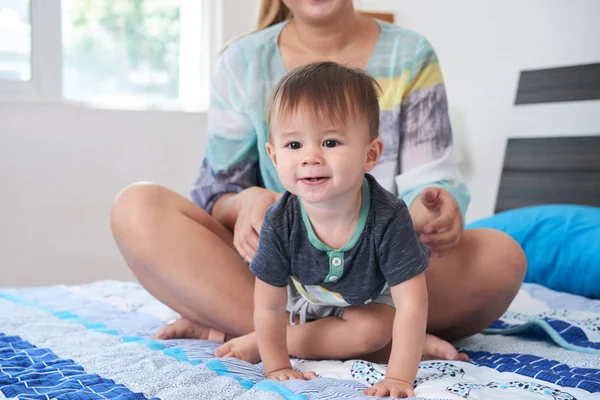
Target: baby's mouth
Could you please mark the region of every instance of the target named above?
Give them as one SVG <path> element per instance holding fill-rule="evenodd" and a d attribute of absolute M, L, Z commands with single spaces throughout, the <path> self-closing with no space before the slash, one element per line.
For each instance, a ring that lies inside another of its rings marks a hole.
<path fill-rule="evenodd" d="M 302 178 L 301 181 L 308 184 L 318 184 L 323 182 L 328 179 L 330 178 L 326 177 L 308 177 L 306 178 Z"/>

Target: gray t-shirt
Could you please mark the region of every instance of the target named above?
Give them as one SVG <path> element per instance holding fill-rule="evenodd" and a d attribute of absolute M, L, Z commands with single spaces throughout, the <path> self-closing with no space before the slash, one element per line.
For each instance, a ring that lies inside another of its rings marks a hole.
<path fill-rule="evenodd" d="M 408 280 L 423 272 L 429 264 L 429 252 L 417 238 L 408 209 L 405 203 L 380 186 L 372 176 L 366 174 L 362 187 L 362 203 L 358 222 L 355 232 L 345 245 L 338 249 L 332 249 L 319 240 L 299 199 L 288 191 L 272 206 L 267 210 L 261 230 L 257 252 L 250 265 L 250 269 L 257 278 L 273 286 L 284 287 L 291 281 L 305 298 L 314 303 L 345 306 L 368 304 L 379 296 L 383 290 Z"/>

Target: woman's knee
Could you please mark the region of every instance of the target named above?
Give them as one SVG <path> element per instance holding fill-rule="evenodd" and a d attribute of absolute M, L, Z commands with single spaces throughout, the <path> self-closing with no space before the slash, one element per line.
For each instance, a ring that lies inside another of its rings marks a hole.
<path fill-rule="evenodd" d="M 458 249 L 446 258 L 434 259 L 428 271 L 429 305 L 428 331 L 447 340 L 454 340 L 474 334 L 485 328 L 504 313 L 517 294 L 523 281 L 527 267 L 526 257 L 520 245 L 508 235 L 500 231 L 489 229 L 474 229 L 465 231 Z"/>
<path fill-rule="evenodd" d="M 497 230 L 487 229 L 485 230 L 480 230 L 479 245 L 479 252 L 482 257 L 478 257 L 481 262 L 479 268 L 483 268 L 485 278 L 479 286 L 479 296 L 481 300 L 490 299 L 496 301 L 502 298 L 507 298 L 510 302 L 518 291 L 524 279 L 527 268 L 527 260 L 524 252 L 520 245 L 511 237 L 503 232 Z"/>
<path fill-rule="evenodd" d="M 155 184 L 145 183 L 135 183 L 122 190 L 116 197 L 112 204 L 110 217 L 111 229 L 114 235 L 118 237 L 122 235 L 135 235 L 144 232 L 149 233 L 161 223 L 160 218 L 160 210 L 166 210 L 167 196 L 168 189 Z"/>
<path fill-rule="evenodd" d="M 494 249 L 498 262 L 498 269 L 497 274 L 501 281 L 507 285 L 512 286 L 516 285 L 520 287 L 524 279 L 527 269 L 527 258 L 521 246 L 512 237 L 505 233 L 497 230 L 489 230 L 489 234 L 494 237 L 489 241 L 494 244 Z"/>
<path fill-rule="evenodd" d="M 216 235 L 227 245 L 233 248 L 232 241 L 232 233 L 206 212 L 188 199 L 169 189 L 158 185 L 147 183 L 136 183 L 125 188 L 116 196 L 111 209 L 111 230 L 119 245 L 125 245 L 129 250 L 133 246 L 153 245 L 164 242 L 166 237 L 173 241 L 173 235 L 189 235 L 190 228 L 197 233 L 208 233 Z"/>

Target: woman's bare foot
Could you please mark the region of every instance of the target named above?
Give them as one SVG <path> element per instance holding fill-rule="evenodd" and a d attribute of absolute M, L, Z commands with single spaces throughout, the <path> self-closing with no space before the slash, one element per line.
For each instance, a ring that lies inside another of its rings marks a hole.
<path fill-rule="evenodd" d="M 255 332 L 252 333 L 230 340 L 218 348 L 215 352 L 215 357 L 234 357 L 252 363 L 260 362 L 260 357 Z M 431 360 L 436 359 L 452 361 L 470 361 L 469 357 L 463 353 L 458 353 L 456 349 L 450 343 L 435 336 L 427 334 L 425 340 L 422 360 Z M 373 361 L 386 364 L 389 358 L 389 352 L 385 359 Z"/>
<path fill-rule="evenodd" d="M 464 353 L 458 353 L 454 346 L 448 342 L 430 334 L 426 334 L 423 353 L 422 356 L 422 360 L 430 360 L 437 359 L 453 361 L 470 361 L 469 357 Z"/>
<path fill-rule="evenodd" d="M 165 325 L 158 330 L 152 339 L 168 340 L 166 339 L 178 339 L 182 338 L 218 341 L 224 342 L 226 338 L 224 333 L 220 331 L 206 327 L 183 318 L 181 318 L 173 323 Z"/>
<path fill-rule="evenodd" d="M 256 363 L 260 361 L 260 356 L 255 332 L 232 339 L 216 349 L 215 354 L 216 357 L 233 357 L 252 363 Z"/>

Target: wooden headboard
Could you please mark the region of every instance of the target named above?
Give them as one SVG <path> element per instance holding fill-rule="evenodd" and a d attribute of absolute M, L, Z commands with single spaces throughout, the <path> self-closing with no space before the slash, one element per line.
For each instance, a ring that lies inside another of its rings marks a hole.
<path fill-rule="evenodd" d="M 520 207 L 542 204 L 574 204 L 600 207 L 600 134 L 599 136 L 520 139 L 509 139 L 506 151 L 495 211 L 499 212 Z"/>
<path fill-rule="evenodd" d="M 374 12 L 362 11 L 361 12 L 362 14 L 367 16 L 387 22 L 392 23 L 394 23 L 395 17 L 393 13 Z"/>
<path fill-rule="evenodd" d="M 573 136 L 526 139 L 509 139 L 507 146 L 495 211 L 499 212 L 520 207 L 542 204 L 566 204 L 587 205 L 600 207 L 600 135 L 580 137 Z M 521 71 L 519 78 L 515 103 L 515 107 L 529 107 L 532 103 L 539 107 L 543 103 L 561 103 L 573 101 L 600 101 L 600 63 L 555 68 Z"/>

